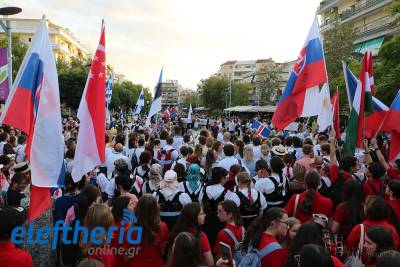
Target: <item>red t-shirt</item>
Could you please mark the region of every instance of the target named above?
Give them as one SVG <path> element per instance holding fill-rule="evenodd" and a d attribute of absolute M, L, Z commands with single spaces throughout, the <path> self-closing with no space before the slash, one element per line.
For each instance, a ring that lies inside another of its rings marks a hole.
<path fill-rule="evenodd" d="M 394 213 L 397 218 L 397 219 L 400 223 L 400 200 L 388 200 L 388 203 L 391 207 Z M 394 222 L 391 215 L 388 220 L 390 224 L 394 225 Z"/>
<path fill-rule="evenodd" d="M 207 235 L 203 232 L 201 232 L 200 239 L 200 249 L 202 253 L 204 253 L 210 251 L 211 251 L 211 249 L 209 241 Z M 188 232 L 195 236 L 199 235 L 198 234 L 197 230 L 195 229 L 189 229 Z"/>
<path fill-rule="evenodd" d="M 330 178 L 333 185 L 339 177 L 339 169 L 337 165 L 330 165 Z M 342 175 L 345 180 L 353 178 L 352 177 L 352 176 L 346 172 L 345 173 L 343 170 Z"/>
<path fill-rule="evenodd" d="M 333 220 L 340 224 L 340 229 L 341 233 L 343 236 L 343 238 L 347 238 L 348 235 L 352 229 L 349 227 L 351 227 L 349 224 L 350 218 L 350 214 L 346 204 L 344 203 L 340 203 L 336 208 L 333 216 Z"/>
<path fill-rule="evenodd" d="M 382 180 L 368 179 L 364 185 L 363 184 L 364 196 L 366 197 L 370 195 L 379 195 L 380 193 L 384 194 L 384 191 L 382 191 L 383 187 Z"/>
<path fill-rule="evenodd" d="M 117 222 L 115 226 L 118 227 L 118 231 L 115 231 L 113 235 L 111 246 L 114 248 L 125 247 L 123 248 L 128 248 L 129 246 L 126 239 L 126 234 L 129 229 L 129 224 L 124 225 L 124 233 L 125 233 L 124 237 L 125 237 L 121 244 L 118 243 L 118 239 L 120 234 L 119 228 L 120 230 L 122 226 L 121 221 L 124 219 L 122 219 L 118 222 Z M 117 254 L 118 255 L 115 255 L 114 263 L 115 261 L 115 266 L 122 266 L 126 264 L 126 262 L 125 262 L 127 258 L 125 255 L 121 255 Z"/>
<path fill-rule="evenodd" d="M 157 236 L 156 244 L 152 245 L 142 242 L 141 244 L 133 245 L 128 245 L 131 247 L 135 247 L 137 253 L 131 258 L 129 266 L 136 267 L 142 266 L 145 267 L 151 266 L 152 267 L 164 267 L 164 262 L 162 259 L 162 252 L 163 246 L 168 239 L 169 235 L 168 227 L 165 222 L 160 222 L 160 230 Z"/>
<path fill-rule="evenodd" d="M 312 219 L 312 214 L 320 213 L 324 214 L 328 217 L 331 217 L 333 212 L 333 205 L 331 200 L 323 196 L 317 192 L 315 193 L 312 206 L 313 206 L 313 210 L 311 214 L 305 214 L 301 211 L 300 207 L 302 202 L 305 197 L 307 192 L 305 192 L 300 194 L 296 211 L 295 217 L 301 221 L 303 223 L 308 221 Z M 293 195 L 290 199 L 285 208 L 284 207 L 289 217 L 293 216 L 293 214 L 295 206 L 295 201 L 296 195 Z"/>
<path fill-rule="evenodd" d="M 334 256 L 330 256 L 332 257 L 332 262 L 333 260 L 334 267 L 345 267 L 345 266 L 339 259 Z"/>
<path fill-rule="evenodd" d="M 261 267 L 283 267 L 287 259 L 288 253 L 287 255 L 287 250 L 286 250 L 282 248 L 274 251 L 267 255 L 261 259 Z M 276 238 L 274 236 L 264 233 L 263 233 L 260 240 L 259 249 L 260 251 L 268 245 L 273 242 L 277 242 Z"/>
<path fill-rule="evenodd" d="M 366 232 L 368 228 L 368 227 L 375 226 L 382 226 L 388 229 L 392 232 L 393 239 L 396 245 L 396 247 L 398 247 L 400 243 L 400 239 L 394 227 L 391 225 L 385 220 L 365 220 L 361 223 L 364 225 L 364 232 Z M 359 244 L 360 240 L 361 231 L 361 227 L 358 223 L 351 231 L 346 241 L 346 247 L 351 251 L 355 251 Z"/>
<path fill-rule="evenodd" d="M 95 250 L 95 253 L 87 256 L 89 257 L 87 258 L 97 259 L 101 261 L 103 263 L 104 267 L 110 267 L 119 266 L 117 265 L 116 264 L 116 260 L 115 262 L 116 255 L 112 254 L 113 252 L 108 248 L 103 248 L 101 253 L 100 253 Z"/>
<path fill-rule="evenodd" d="M 387 174 L 389 178 L 397 180 L 400 180 L 400 171 L 398 170 L 396 170 L 391 167 L 387 170 Z"/>
<path fill-rule="evenodd" d="M 234 251 L 234 247 L 235 245 L 234 241 L 229 235 L 226 231 L 222 230 L 218 233 L 214 247 L 214 254 L 220 254 L 219 243 L 220 242 L 222 242 L 230 246 L 232 251 Z M 238 241 L 240 242 L 242 241 L 242 237 L 243 230 L 242 232 L 243 227 L 241 226 L 235 226 L 230 224 L 226 224 L 226 228 L 230 229 L 235 236 Z"/>
<path fill-rule="evenodd" d="M 22 267 L 34 267 L 33 263 L 32 258 L 30 254 L 21 249 L 17 249 L 13 243 L 9 242 L 0 242 L 0 266 L 5 267 L 9 266 Z"/>

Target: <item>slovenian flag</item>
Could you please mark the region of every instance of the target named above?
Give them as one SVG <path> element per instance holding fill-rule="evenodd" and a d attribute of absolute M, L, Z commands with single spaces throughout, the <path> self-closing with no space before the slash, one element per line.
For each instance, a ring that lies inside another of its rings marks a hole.
<path fill-rule="evenodd" d="M 327 76 L 325 63 L 322 43 L 319 30 L 319 26 L 317 17 L 315 17 L 313 24 L 306 39 L 305 43 L 296 62 L 287 84 L 279 101 L 275 112 L 272 119 L 272 123 L 278 130 L 282 130 L 290 124 L 300 117 L 305 117 L 317 115 L 319 111 L 319 107 L 315 105 L 315 99 L 319 99 L 319 85 L 327 82 Z"/>
<path fill-rule="evenodd" d="M 39 27 L 25 56 L 11 91 L 0 119 L 0 123 L 12 126 L 22 131 L 28 135 L 26 154 L 31 164 L 31 172 L 32 182 L 30 199 L 29 220 L 34 220 L 51 207 L 50 188 L 58 187 L 58 181 L 62 179 L 64 175 L 64 144 L 62 130 L 58 77 L 56 65 L 46 23 L 44 16 Z M 104 104 L 102 107 L 104 111 Z"/>
<path fill-rule="evenodd" d="M 80 121 L 80 125 L 74 160 L 74 166 L 72 172 L 72 176 L 75 182 L 81 180 L 83 175 L 100 165 L 105 161 L 105 111 L 104 107 L 106 99 L 105 92 L 106 63 L 105 50 L 105 28 L 103 21 L 101 29 L 101 34 L 99 43 L 93 59 L 78 111 L 78 117 Z"/>

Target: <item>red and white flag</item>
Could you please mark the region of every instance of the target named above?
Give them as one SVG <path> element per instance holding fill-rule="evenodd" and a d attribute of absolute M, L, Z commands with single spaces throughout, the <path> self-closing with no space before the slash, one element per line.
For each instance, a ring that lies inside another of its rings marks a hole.
<path fill-rule="evenodd" d="M 335 93 L 332 98 L 331 103 L 333 107 L 333 123 L 336 134 L 336 138 L 339 139 L 341 138 L 340 124 L 339 117 L 339 90 L 338 87 Z"/>
<path fill-rule="evenodd" d="M 102 25 L 100 41 L 94 56 L 78 111 L 78 117 L 80 121 L 79 130 L 72 174 L 74 181 L 79 181 L 85 173 L 89 172 L 96 166 L 102 164 L 105 160 L 105 96 L 106 67 L 105 46 L 105 29 L 103 21 Z"/>

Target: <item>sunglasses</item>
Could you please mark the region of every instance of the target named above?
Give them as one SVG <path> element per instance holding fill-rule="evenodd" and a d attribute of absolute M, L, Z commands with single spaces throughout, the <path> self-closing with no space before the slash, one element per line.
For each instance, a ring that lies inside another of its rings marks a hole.
<path fill-rule="evenodd" d="M 322 214 L 313 214 L 313 219 L 320 220 L 321 220 L 326 223 L 328 222 L 328 217 L 326 215 Z"/>

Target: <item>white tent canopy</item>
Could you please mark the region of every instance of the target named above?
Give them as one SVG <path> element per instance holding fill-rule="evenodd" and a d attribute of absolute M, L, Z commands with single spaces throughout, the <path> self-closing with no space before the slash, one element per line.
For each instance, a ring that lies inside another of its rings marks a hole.
<path fill-rule="evenodd" d="M 272 106 L 268 105 L 266 106 L 237 106 L 224 109 L 224 112 L 236 112 L 247 113 L 245 112 L 252 113 L 265 112 L 272 113 L 276 110 L 276 106 Z"/>

